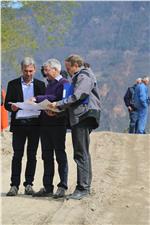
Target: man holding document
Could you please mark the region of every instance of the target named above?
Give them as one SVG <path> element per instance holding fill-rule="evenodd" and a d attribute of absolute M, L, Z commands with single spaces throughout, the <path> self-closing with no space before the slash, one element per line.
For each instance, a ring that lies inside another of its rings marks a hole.
<path fill-rule="evenodd" d="M 67 71 L 72 79 L 71 89 L 67 91 L 69 92 L 68 97 L 60 101 L 56 101 L 49 104 L 50 108 L 59 109 L 68 109 L 71 129 L 73 146 L 74 152 L 74 159 L 76 163 L 77 167 L 77 184 L 75 189 L 73 193 L 66 198 L 71 199 L 76 199 L 78 200 L 90 194 L 92 175 L 91 161 L 89 149 L 90 138 L 89 136 L 92 130 L 99 126 L 100 112 L 100 101 L 99 92 L 96 79 L 91 69 L 89 68 L 85 68 L 84 64 L 84 60 L 78 55 L 72 55 L 65 59 L 65 64 Z"/>
<path fill-rule="evenodd" d="M 25 194 L 32 195 L 34 191 L 32 187 L 33 183 L 36 166 L 36 154 L 38 146 L 39 141 L 40 129 L 40 111 L 36 110 L 31 111 L 23 109 L 23 111 L 13 103 L 19 102 L 23 102 L 29 99 L 34 96 L 41 95 L 45 93 L 45 84 L 41 81 L 33 78 L 36 71 L 35 67 L 35 63 L 33 59 L 29 57 L 27 57 L 22 60 L 21 65 L 22 75 L 18 78 L 9 82 L 8 84 L 5 102 L 5 109 L 11 112 L 11 118 L 10 131 L 13 133 L 12 138 L 12 144 L 14 153 L 13 154 L 11 170 L 11 187 L 6 196 L 16 196 L 18 192 L 20 183 L 21 171 L 22 158 L 24 153 L 24 149 L 26 140 L 27 140 L 27 161 L 25 173 L 25 181 L 23 184 L 25 187 Z"/>
<path fill-rule="evenodd" d="M 43 187 L 37 192 L 33 194 L 33 197 L 49 197 L 60 198 L 65 196 L 65 193 L 68 187 L 67 183 L 68 179 L 68 167 L 67 156 L 65 151 L 65 147 L 66 129 L 67 131 L 66 124 L 67 120 L 65 112 L 61 112 L 57 114 L 58 113 L 50 111 L 48 112 L 42 111 L 41 120 L 41 135 L 42 157 L 44 166 L 43 183 Z M 63 94 L 64 86 L 68 81 L 60 75 L 61 67 L 60 62 L 56 59 L 48 59 L 43 65 L 44 75 L 45 73 L 48 80 L 48 84 L 44 95 L 39 95 L 31 100 L 36 101 L 37 105 L 41 105 L 42 106 L 45 101 L 50 101 L 49 103 L 54 101 L 58 101 L 63 98 Z M 58 164 L 58 172 L 60 180 L 57 186 L 57 191 L 53 195 L 54 189 L 53 181 L 55 169 L 54 162 L 54 153 Z"/>

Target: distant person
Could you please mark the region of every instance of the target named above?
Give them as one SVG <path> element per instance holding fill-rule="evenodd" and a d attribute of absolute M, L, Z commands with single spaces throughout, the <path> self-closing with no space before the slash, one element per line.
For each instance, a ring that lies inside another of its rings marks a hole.
<path fill-rule="evenodd" d="M 6 94 L 4 89 L 2 87 L 1 89 L 1 132 L 8 127 L 8 113 L 5 108 L 4 106 L 5 98 Z"/>
<path fill-rule="evenodd" d="M 138 114 L 138 120 L 137 133 L 140 134 L 144 134 L 145 132 L 146 125 L 148 116 L 148 105 L 149 101 L 148 92 L 148 86 L 150 79 L 149 77 L 145 77 L 142 79 L 142 83 L 137 85 L 135 89 L 135 102 Z"/>
<path fill-rule="evenodd" d="M 6 97 L 5 104 L 6 109 L 11 112 L 11 121 L 10 130 L 12 133 L 12 140 L 13 154 L 11 170 L 11 187 L 6 196 L 16 196 L 18 192 L 20 184 L 22 164 L 22 158 L 24 153 L 25 145 L 26 140 L 27 142 L 27 160 L 25 172 L 25 180 L 23 184 L 25 188 L 24 194 L 28 195 L 32 195 L 34 191 L 32 187 L 33 185 L 34 178 L 36 166 L 36 155 L 39 141 L 40 129 L 40 122 L 39 115 L 33 113 L 32 117 L 28 117 L 28 113 L 20 109 L 14 105 L 9 103 L 11 102 L 15 103 L 16 102 L 22 102 L 34 96 L 41 95 L 45 93 L 45 84 L 41 81 L 33 78 L 36 71 L 35 63 L 33 58 L 26 57 L 22 60 L 21 65 L 22 75 L 18 78 L 9 82 L 8 84 Z M 25 116 L 22 115 L 22 112 L 24 112 Z"/>
<path fill-rule="evenodd" d="M 127 106 L 129 114 L 130 121 L 129 126 L 129 133 L 136 133 L 137 131 L 138 115 L 137 108 L 136 108 L 134 99 L 135 87 L 142 82 L 142 78 L 137 78 L 134 85 L 133 86 L 128 88 L 126 93 L 124 97 L 124 101 L 126 106 Z"/>
<path fill-rule="evenodd" d="M 65 99 L 51 103 L 50 102 L 50 106 L 54 108 L 66 109 L 67 108 L 69 112 L 69 117 L 71 129 L 73 146 L 74 152 L 74 159 L 76 163 L 77 167 L 77 184 L 75 189 L 73 193 L 66 198 L 70 199 L 76 199 L 78 200 L 90 194 L 91 183 L 92 179 L 92 173 L 91 160 L 89 148 L 90 140 L 90 135 L 91 131 L 99 126 L 100 110 L 100 98 L 98 92 L 98 88 L 96 79 L 92 71 L 84 67 L 84 62 L 81 56 L 77 55 L 72 55 L 65 59 L 65 64 L 67 71 L 72 79 L 73 93 Z"/>
<path fill-rule="evenodd" d="M 65 193 L 68 187 L 68 167 L 67 156 L 65 151 L 65 147 L 66 131 L 67 131 L 66 124 L 67 120 L 65 112 L 57 115 L 56 113 L 50 112 L 51 118 L 47 113 L 43 111 L 42 113 L 41 126 L 41 135 L 42 157 L 44 165 L 43 184 L 44 187 L 37 192 L 33 193 L 33 197 L 48 197 L 53 196 L 56 198 L 60 198 L 65 196 Z M 46 76 L 48 80 L 48 84 L 44 95 L 40 95 L 31 100 L 38 102 L 38 103 L 46 99 L 52 102 L 61 100 L 63 97 L 64 84 L 69 83 L 61 74 L 60 76 L 61 66 L 60 62 L 56 59 L 50 59 L 43 64 L 43 71 Z M 54 152 L 56 156 L 56 160 L 58 164 L 58 170 L 60 181 L 57 186 L 58 186 L 57 190 L 55 194 L 53 194 L 54 188 L 53 181 L 55 168 L 54 157 Z"/>

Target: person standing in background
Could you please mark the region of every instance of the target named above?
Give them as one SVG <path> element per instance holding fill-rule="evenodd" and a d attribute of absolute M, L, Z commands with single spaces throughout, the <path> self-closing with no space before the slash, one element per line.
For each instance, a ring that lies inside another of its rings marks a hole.
<path fill-rule="evenodd" d="M 149 77 L 145 77 L 142 79 L 142 83 L 137 85 L 135 89 L 135 97 L 134 95 L 135 101 L 135 105 L 137 109 L 138 116 L 138 120 L 137 133 L 140 134 L 145 134 L 145 130 L 148 116 L 148 106 L 149 102 L 148 91 L 148 86 L 150 79 Z"/>
<path fill-rule="evenodd" d="M 124 101 L 126 106 L 128 109 L 130 121 L 129 126 L 129 133 L 135 133 L 137 132 L 138 116 L 137 108 L 135 106 L 134 95 L 135 91 L 135 87 L 142 82 L 142 78 L 137 78 L 134 85 L 133 86 L 128 88 L 126 93 L 124 97 Z"/>

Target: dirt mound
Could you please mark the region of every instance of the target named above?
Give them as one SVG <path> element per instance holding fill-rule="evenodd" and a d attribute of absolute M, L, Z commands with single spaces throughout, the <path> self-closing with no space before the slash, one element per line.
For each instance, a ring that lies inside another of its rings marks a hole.
<path fill-rule="evenodd" d="M 22 178 L 22 182 L 20 188 L 18 197 L 4 197 L 9 188 L 10 178 L 11 154 L 8 152 L 11 152 L 11 134 L 7 135 L 7 141 L 5 141 L 5 146 L 3 150 L 2 159 L 2 208 L 1 213 L 3 225 L 13 224 L 20 225 L 24 224 L 37 225 L 54 225 L 58 224 L 63 225 L 132 225 L 147 225 L 150 223 L 149 218 L 149 169 L 150 162 L 149 157 L 150 135 L 134 135 L 105 132 L 91 133 L 91 142 L 90 149 L 92 158 L 93 170 L 93 174 L 92 191 L 90 196 L 79 201 L 73 200 L 68 200 L 63 199 L 59 200 L 55 200 L 52 198 L 34 198 L 23 195 L 24 191 L 22 185 L 24 178 L 25 159 L 23 159 Z M 70 133 L 68 133 L 66 146 L 68 155 L 69 165 L 69 185 L 68 194 L 74 190 L 76 183 L 76 167 L 73 158 L 72 145 Z M 37 190 L 42 187 L 42 180 L 43 166 L 41 158 L 41 150 L 39 147 L 38 156 L 38 161 L 34 188 Z M 58 181 L 57 166 L 56 164 L 56 173 L 54 182 L 55 186 L 55 190 Z M 5 147 L 7 150 L 7 155 L 5 152 Z"/>

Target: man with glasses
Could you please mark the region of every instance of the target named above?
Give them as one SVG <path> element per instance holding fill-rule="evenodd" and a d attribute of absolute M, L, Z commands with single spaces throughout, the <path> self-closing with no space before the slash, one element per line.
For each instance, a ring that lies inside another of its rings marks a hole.
<path fill-rule="evenodd" d="M 45 84 L 41 81 L 33 78 L 36 71 L 35 63 L 33 59 L 29 57 L 27 57 L 22 60 L 21 65 L 22 75 L 18 78 L 11 81 L 8 84 L 5 102 L 5 109 L 11 112 L 11 119 L 10 130 L 13 134 L 12 137 L 13 155 L 11 169 L 11 187 L 6 196 L 16 196 L 18 192 L 20 183 L 21 172 L 22 162 L 22 158 L 24 153 L 25 143 L 27 139 L 27 160 L 25 172 L 25 180 L 23 184 L 25 187 L 25 195 L 32 195 L 34 191 L 32 187 L 34 179 L 35 172 L 36 166 L 36 155 L 39 141 L 40 129 L 40 120 L 39 115 L 33 113 L 31 118 L 26 111 L 20 109 L 11 103 L 19 102 L 23 102 L 31 98 L 31 97 L 44 94 L 45 90 Z"/>
<path fill-rule="evenodd" d="M 67 156 L 65 150 L 66 127 L 66 113 L 64 112 L 57 114 L 53 112 L 47 112 L 43 111 L 41 117 L 42 115 L 41 124 L 41 135 L 42 157 L 44 166 L 43 183 L 43 188 L 33 194 L 33 197 L 48 197 L 61 198 L 65 196 L 65 193 L 68 187 L 67 183 L 68 177 L 68 167 Z M 47 78 L 48 84 L 44 95 L 40 95 L 32 99 L 32 100 L 37 102 L 41 102 L 46 99 L 52 102 L 61 100 L 63 97 L 64 84 L 69 83 L 66 79 L 60 75 L 61 70 L 61 66 L 60 62 L 56 59 L 48 59 L 43 65 L 43 71 Z M 60 179 L 57 190 L 53 195 L 54 188 L 53 181 L 55 169 L 54 160 L 54 153 L 58 164 L 58 172 Z"/>

